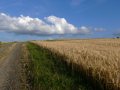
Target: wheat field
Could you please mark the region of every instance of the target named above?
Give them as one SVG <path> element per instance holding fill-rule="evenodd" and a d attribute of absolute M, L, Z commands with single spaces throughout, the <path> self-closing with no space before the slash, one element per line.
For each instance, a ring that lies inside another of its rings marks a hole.
<path fill-rule="evenodd" d="M 59 52 L 59 53 L 68 57 L 69 58 L 65 61 L 69 64 L 73 63 L 72 64 L 74 69 L 74 65 L 78 65 L 79 66 L 78 70 L 79 72 L 79 69 L 82 69 L 85 73 L 87 77 L 91 78 L 95 81 L 101 85 L 102 89 L 105 90 L 120 90 L 120 39 L 84 39 L 82 40 L 67 40 L 49 41 L 32 41 L 32 43 L 34 43 L 38 45 L 42 46 L 51 50 L 54 52 Z"/>

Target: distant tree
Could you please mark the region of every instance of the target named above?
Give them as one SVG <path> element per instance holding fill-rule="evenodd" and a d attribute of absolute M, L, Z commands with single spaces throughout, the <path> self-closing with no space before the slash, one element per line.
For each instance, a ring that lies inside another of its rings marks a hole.
<path fill-rule="evenodd" d="M 120 37 L 117 36 L 116 38 L 119 39 Z"/>
<path fill-rule="evenodd" d="M 116 39 L 119 39 L 120 37 L 120 33 L 116 33 L 112 34 Z"/>

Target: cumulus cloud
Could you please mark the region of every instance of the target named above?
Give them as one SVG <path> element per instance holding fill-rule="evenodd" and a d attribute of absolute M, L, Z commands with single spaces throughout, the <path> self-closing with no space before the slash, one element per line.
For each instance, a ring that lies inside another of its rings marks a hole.
<path fill-rule="evenodd" d="M 84 33 L 89 34 L 91 33 L 91 28 L 90 28 L 83 26 L 81 27 L 80 27 L 78 32 L 82 34 L 86 34 Z"/>
<path fill-rule="evenodd" d="M 19 34 L 25 34 L 40 35 L 45 35 L 60 34 L 88 34 L 90 33 L 90 29 L 84 26 L 83 26 L 79 28 L 78 28 L 71 24 L 67 22 L 65 18 L 61 18 L 54 16 L 45 17 L 43 20 L 38 18 L 33 18 L 28 16 L 24 16 L 22 15 L 18 17 L 12 17 L 3 13 L 0 13 L 0 31 L 13 32 Z"/>

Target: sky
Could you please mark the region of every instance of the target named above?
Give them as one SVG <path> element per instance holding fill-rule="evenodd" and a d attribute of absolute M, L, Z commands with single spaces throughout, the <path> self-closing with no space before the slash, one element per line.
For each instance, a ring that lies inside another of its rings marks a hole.
<path fill-rule="evenodd" d="M 120 35 L 120 0 L 0 0 L 0 41 L 4 41 L 33 40 L 40 40 L 53 39 L 74 38 L 110 38 L 115 36 L 116 35 Z"/>

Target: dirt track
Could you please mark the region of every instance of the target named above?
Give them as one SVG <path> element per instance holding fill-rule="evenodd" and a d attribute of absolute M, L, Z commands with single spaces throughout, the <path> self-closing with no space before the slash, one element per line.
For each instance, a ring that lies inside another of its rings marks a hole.
<path fill-rule="evenodd" d="M 20 66 L 20 63 L 22 44 L 20 43 L 16 43 L 12 44 L 7 44 L 1 47 L 0 50 L 0 90 L 20 90 L 20 73 L 19 75 L 20 69 L 19 70 Z"/>

